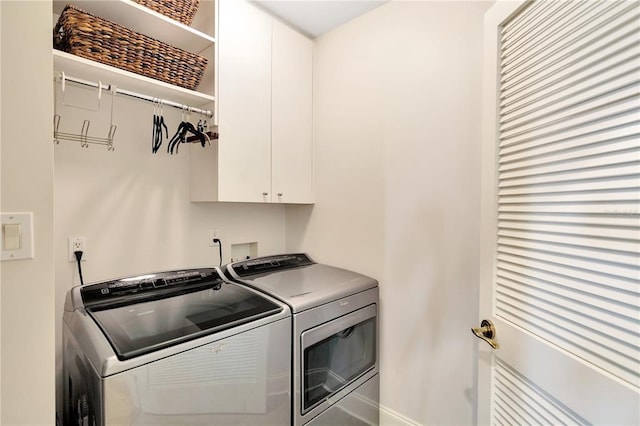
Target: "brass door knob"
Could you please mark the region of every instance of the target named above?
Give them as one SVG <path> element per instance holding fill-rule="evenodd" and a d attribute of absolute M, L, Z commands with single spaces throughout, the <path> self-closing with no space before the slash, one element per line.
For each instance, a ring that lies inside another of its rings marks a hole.
<path fill-rule="evenodd" d="M 478 328 L 472 328 L 471 330 L 475 336 L 483 340 L 489 344 L 493 349 L 499 349 L 499 345 L 494 339 L 496 335 L 495 325 L 489 320 L 485 319 L 481 321 L 481 326 Z"/>

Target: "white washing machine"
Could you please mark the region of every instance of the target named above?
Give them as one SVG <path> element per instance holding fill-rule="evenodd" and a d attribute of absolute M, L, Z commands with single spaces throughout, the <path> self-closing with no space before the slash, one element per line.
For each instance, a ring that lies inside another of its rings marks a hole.
<path fill-rule="evenodd" d="M 63 321 L 64 406 L 63 421 L 65 425 L 267 425 L 280 426 L 291 424 L 291 312 L 286 304 L 247 287 L 228 282 L 217 267 L 163 272 L 117 279 L 73 288 L 67 296 Z"/>
<path fill-rule="evenodd" d="M 292 350 L 293 425 L 334 426 L 379 425 L 378 324 L 378 284 L 376 280 L 355 272 L 314 262 L 307 254 L 284 254 L 251 259 L 226 265 L 224 269 L 228 277 L 237 282 L 258 290 L 287 304 L 291 309 L 293 317 Z"/>

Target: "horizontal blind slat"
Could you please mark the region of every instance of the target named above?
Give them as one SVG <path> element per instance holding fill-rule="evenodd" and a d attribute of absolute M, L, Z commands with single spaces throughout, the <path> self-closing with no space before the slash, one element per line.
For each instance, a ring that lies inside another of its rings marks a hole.
<path fill-rule="evenodd" d="M 499 246 L 498 251 L 500 256 L 505 255 L 512 259 L 516 257 L 523 258 L 533 259 L 539 262 L 545 262 L 552 264 L 563 261 L 565 265 L 574 268 L 579 268 L 583 270 L 598 273 L 601 268 L 606 268 L 608 275 L 611 275 L 632 281 L 636 280 L 640 280 L 640 267 L 637 263 L 619 264 L 613 264 L 608 262 L 604 262 L 600 259 L 596 258 L 584 258 L 573 256 L 557 251 L 546 252 L 505 246 Z"/>
<path fill-rule="evenodd" d="M 527 83 L 520 92 L 514 95 L 507 92 L 500 93 L 500 115 L 517 114 L 519 110 L 532 104 L 567 91 L 573 91 L 579 85 L 583 85 L 594 82 L 594 79 L 607 80 L 605 74 L 611 78 L 616 75 L 622 75 L 628 72 L 632 72 L 636 67 L 640 56 L 640 49 L 637 38 L 634 34 L 629 34 L 627 37 L 617 42 L 615 46 L 610 49 L 596 51 L 582 61 L 569 64 L 562 69 L 557 71 L 555 79 L 541 78 Z"/>
<path fill-rule="evenodd" d="M 514 143 L 529 138 L 534 138 L 543 136 L 563 133 L 570 137 L 572 133 L 585 132 L 582 129 L 595 125 L 599 125 L 603 121 L 625 115 L 630 115 L 631 118 L 627 124 L 631 124 L 635 122 L 640 114 L 640 99 L 638 96 L 638 90 L 632 88 L 624 98 L 619 98 L 614 101 L 606 102 L 585 108 L 584 110 L 572 111 L 567 111 L 566 114 L 559 114 L 555 117 L 549 118 L 539 122 L 535 122 L 526 127 L 498 133 L 500 140 L 509 143 Z"/>
<path fill-rule="evenodd" d="M 577 54 L 586 49 L 594 46 L 581 43 L 585 38 L 594 37 L 588 31 L 588 23 L 596 21 L 604 22 L 615 19 L 620 10 L 620 5 L 610 5 L 605 2 L 593 2 L 585 7 L 575 7 L 572 13 L 565 14 L 557 23 L 562 24 L 545 28 L 541 27 L 536 32 L 536 36 L 528 37 L 525 42 L 511 47 L 507 46 L 502 49 L 502 65 L 501 69 L 503 88 L 508 90 L 519 82 L 531 77 L 531 68 L 546 71 L 544 67 L 562 60 L 566 53 Z M 601 37 L 606 34 L 605 29 L 601 28 L 595 30 Z M 573 49 L 566 49 L 571 45 Z"/>
<path fill-rule="evenodd" d="M 495 372 L 496 376 L 503 379 L 496 383 L 495 387 L 499 389 L 505 387 L 517 390 L 516 394 L 522 399 L 530 401 L 533 406 L 540 407 L 535 411 L 539 412 L 548 413 L 541 416 L 542 421 L 534 422 L 537 424 L 571 425 L 576 424 L 586 424 L 588 423 L 574 412 L 570 410 L 562 403 L 542 389 L 504 362 L 499 357 L 496 360 Z"/>
<path fill-rule="evenodd" d="M 501 165 L 499 168 L 501 175 L 500 181 L 507 179 L 520 178 L 553 173 L 562 173 L 590 171 L 594 171 L 599 168 L 624 167 L 628 166 L 635 167 L 640 163 L 640 154 L 637 150 L 618 153 L 613 153 L 606 155 L 600 155 L 574 159 L 570 161 L 563 161 L 554 163 L 538 164 L 528 167 L 513 167 L 513 165 Z"/>
<path fill-rule="evenodd" d="M 517 419 L 517 422 L 512 424 L 525 425 L 532 425 L 537 423 L 541 420 L 543 413 L 538 412 L 532 407 L 528 403 L 522 396 L 517 394 L 511 386 L 512 384 L 504 381 L 499 376 L 495 378 L 497 387 L 495 397 L 501 400 L 503 404 L 508 405 L 512 416 Z"/>
<path fill-rule="evenodd" d="M 499 195 L 503 196 L 538 194 L 546 193 L 549 194 L 561 194 L 573 192 L 596 191 L 600 191 L 620 189 L 629 190 L 636 190 L 640 191 L 640 175 L 632 175 L 621 178 L 610 180 L 591 180 L 586 182 L 578 180 L 577 181 L 565 182 L 554 184 L 512 186 L 507 189 L 499 189 Z"/>
<path fill-rule="evenodd" d="M 503 229 L 498 229 L 498 237 L 507 237 L 552 243 L 564 244 L 577 247 L 597 247 L 603 250 L 608 250 L 636 255 L 640 249 L 639 243 L 627 240 L 611 240 L 600 238 L 596 238 L 585 236 L 573 236 L 570 238 L 565 235 L 554 234 L 539 232 L 524 232 L 519 230 Z M 637 290 L 634 286 L 624 287 L 631 292 Z"/>
<path fill-rule="evenodd" d="M 625 201 L 634 204 L 640 204 L 640 193 L 635 190 L 630 190 L 623 189 L 614 191 L 612 190 L 600 192 L 586 193 L 587 192 L 562 194 L 554 193 L 504 196 L 500 197 L 499 204 L 512 204 L 559 203 L 603 202 L 616 202 Z"/>
<path fill-rule="evenodd" d="M 507 376 L 496 371 L 496 384 L 498 391 L 508 396 L 509 399 L 516 401 L 519 406 L 526 407 L 527 412 L 534 418 L 527 421 L 527 424 L 541 423 L 548 424 L 561 424 L 560 420 L 561 416 L 557 413 L 547 409 L 547 406 L 534 398 L 528 391 L 529 390 L 521 385 L 511 377 Z"/>
<path fill-rule="evenodd" d="M 639 28 L 634 25 L 620 27 L 578 50 L 562 52 L 562 56 L 549 56 L 528 68 L 523 68 L 518 75 L 514 76 L 507 74 L 502 74 L 499 82 L 504 83 L 499 93 L 499 100 L 501 105 L 511 105 L 525 97 L 529 93 L 537 93 L 536 89 L 543 89 L 563 84 L 555 78 L 562 75 L 565 79 L 571 78 L 574 73 L 586 72 L 590 66 L 597 66 L 596 58 L 607 58 L 615 56 L 618 61 L 623 61 L 634 56 L 636 50 L 632 50 L 637 43 L 638 39 L 637 32 Z M 637 16 L 632 19 L 627 24 L 635 23 Z"/>
<path fill-rule="evenodd" d="M 640 215 L 640 208 L 636 203 L 626 202 L 628 203 L 620 202 L 603 203 L 593 202 L 584 202 L 582 203 L 552 203 L 535 205 L 531 204 L 499 204 L 498 209 L 499 213 L 533 213 L 556 214 L 564 214 L 583 215 L 585 214 L 611 216 L 630 216 L 634 217 Z"/>
<path fill-rule="evenodd" d="M 632 163 L 618 164 L 599 168 L 575 169 L 568 168 L 544 173 L 531 175 L 517 170 L 500 180 L 498 184 L 500 188 L 529 185 L 553 184 L 568 183 L 575 182 L 583 179 L 588 181 L 624 179 L 632 176 L 636 176 L 640 167 L 640 162 L 630 162 Z"/>
<path fill-rule="evenodd" d="M 628 227 L 610 227 L 598 225 L 596 226 L 584 226 L 579 224 L 544 222 L 540 223 L 536 222 L 520 221 L 500 221 L 498 225 L 499 229 L 504 229 L 541 232 L 566 235 L 569 238 L 574 235 L 601 238 L 626 240 L 638 242 L 640 248 L 640 229 Z"/>
<path fill-rule="evenodd" d="M 501 45 L 501 57 L 504 70 L 511 70 L 514 65 L 533 56 L 539 55 L 541 51 L 548 48 L 550 40 L 556 40 L 561 37 L 566 27 L 563 23 L 574 21 L 587 14 L 595 8 L 597 13 L 601 13 L 605 8 L 603 4 L 593 3 L 589 10 L 571 2 L 548 2 L 546 6 L 541 8 L 534 12 L 523 26 L 516 32 L 511 32 L 509 39 L 505 39 Z"/>
<path fill-rule="evenodd" d="M 587 213 L 583 213 L 579 215 L 571 214 L 535 212 L 522 213 L 518 212 L 501 212 L 498 216 L 498 221 L 515 221 L 547 223 L 554 223 L 577 224 L 591 226 L 601 226 L 620 227 L 630 229 L 640 229 L 640 214 L 636 215 L 609 214 L 605 215 L 599 215 Z"/>
<path fill-rule="evenodd" d="M 522 266 L 515 263 L 503 262 L 498 262 L 497 270 L 504 276 L 506 271 L 519 276 L 526 277 L 536 282 L 545 283 L 548 285 L 566 289 L 573 292 L 574 296 L 577 300 L 585 299 L 591 303 L 596 304 L 595 300 L 613 301 L 632 310 L 637 306 L 638 295 L 633 292 L 606 285 L 600 282 L 585 281 L 579 278 L 557 274 L 553 272 L 544 270 L 528 269 L 528 266 Z M 625 315 L 628 317 L 636 318 L 636 314 L 632 315 Z"/>
<path fill-rule="evenodd" d="M 622 138 L 636 135 L 639 113 L 630 113 L 632 114 L 614 115 L 602 116 L 596 123 L 590 123 L 577 130 L 572 129 L 540 135 L 536 137 L 519 136 L 514 138 L 499 141 L 499 148 L 506 154 L 526 150 L 531 148 L 554 144 L 567 143 L 575 141 L 584 141 L 585 144 L 599 142 L 605 143 L 616 138 Z"/>
<path fill-rule="evenodd" d="M 573 146 L 565 144 L 557 144 L 549 145 L 541 149 L 531 150 L 525 153 L 521 152 L 511 155 L 500 156 L 499 163 L 503 170 L 515 169 L 525 167 L 529 167 L 547 163 L 572 163 L 579 159 L 596 157 L 603 158 L 605 162 L 613 154 L 621 153 L 640 160 L 640 140 L 636 139 L 628 138 L 621 140 L 610 142 L 579 146 Z"/>
<path fill-rule="evenodd" d="M 536 21 L 537 17 L 545 13 L 548 8 L 554 6 L 551 2 L 545 2 L 537 1 L 528 3 L 520 12 L 512 17 L 511 20 L 500 28 L 500 37 L 502 42 L 502 46 L 509 45 L 509 43 L 513 43 L 515 39 L 521 37 L 523 33 L 530 34 L 531 21 Z M 554 7 L 558 7 L 559 2 Z"/>
<path fill-rule="evenodd" d="M 531 305 L 540 310 L 545 311 L 559 318 L 558 325 L 564 325 L 567 329 L 575 328 L 576 332 L 593 340 L 599 341 L 603 346 L 607 347 L 612 351 L 632 360 L 637 356 L 636 362 L 640 363 L 640 336 L 639 331 L 640 325 L 638 320 L 622 320 L 615 312 L 597 309 L 577 302 L 540 291 L 533 287 L 529 287 L 519 282 L 500 277 L 497 282 L 500 294 L 517 301 L 523 305 Z"/>
<path fill-rule="evenodd" d="M 529 103 L 508 113 L 504 111 L 499 121 L 499 130 L 504 134 L 533 127 L 538 123 L 544 123 L 551 116 L 556 119 L 587 112 L 611 101 L 616 101 L 621 98 L 637 95 L 640 82 L 640 57 L 637 63 L 629 63 L 629 69 L 614 69 L 607 73 L 600 74 L 598 79 L 594 79 L 584 84 L 574 84 L 570 90 L 563 88 L 559 91 L 543 95 L 539 94 L 529 98 Z"/>
<path fill-rule="evenodd" d="M 610 152 L 633 149 L 640 149 L 640 123 L 620 128 L 609 129 L 605 132 L 578 137 L 542 144 L 535 144 L 528 145 L 527 149 L 505 149 L 501 154 L 499 161 L 501 163 L 508 163 L 533 157 L 546 156 L 556 153 L 580 153 L 586 150 L 592 150 L 591 153 Z"/>
<path fill-rule="evenodd" d="M 566 127 L 556 127 L 552 129 L 535 129 L 529 132 L 523 132 L 513 135 L 508 138 L 502 137 L 499 141 L 501 146 L 514 146 L 518 149 L 522 149 L 523 145 L 529 143 L 535 143 L 538 145 L 560 142 L 566 140 L 584 137 L 637 124 L 640 113 L 639 109 L 632 104 L 633 100 L 631 100 L 621 110 L 613 111 L 599 115 L 583 116 L 577 117 Z"/>
<path fill-rule="evenodd" d="M 637 313 L 633 306 L 618 300 L 619 292 L 606 288 L 599 288 L 596 293 L 589 291 L 589 285 L 582 282 L 570 282 L 570 284 L 553 281 L 547 281 L 537 276 L 526 275 L 510 269 L 504 268 L 498 269 L 498 277 L 520 282 L 528 286 L 537 288 L 542 291 L 550 293 L 566 299 L 571 299 L 577 302 L 593 308 L 614 312 L 628 322 L 637 321 Z"/>
<path fill-rule="evenodd" d="M 523 258 L 502 253 L 498 253 L 497 258 L 502 267 L 506 267 L 505 263 L 516 265 L 522 268 L 527 268 L 535 270 L 537 274 L 545 271 L 559 277 L 570 277 L 581 281 L 585 281 L 612 288 L 617 288 L 621 290 L 620 298 L 625 294 L 630 295 L 635 298 L 640 297 L 637 280 L 623 278 L 599 271 L 587 270 L 558 263 L 553 263 L 545 261 L 541 261 L 531 258 Z M 625 303 L 633 299 L 626 299 Z"/>
<path fill-rule="evenodd" d="M 499 390 L 495 390 L 494 393 L 492 403 L 496 410 L 497 410 L 496 415 L 499 416 L 499 423 L 503 425 L 517 425 L 526 424 L 521 417 L 515 417 L 518 415 L 513 410 L 513 408 L 508 400 L 501 394 Z"/>
<path fill-rule="evenodd" d="M 589 262 L 578 258 L 568 259 L 563 256 L 553 256 L 548 254 L 533 252 L 529 252 L 529 257 L 523 257 L 515 250 L 508 250 L 502 248 L 498 250 L 498 260 L 530 268 L 541 269 L 547 269 L 555 274 L 566 275 L 574 273 L 576 277 L 586 281 L 601 283 L 613 282 L 617 285 L 623 281 L 627 292 L 635 294 L 639 297 L 638 289 L 634 289 L 634 281 L 638 279 L 639 271 L 638 266 L 628 265 L 621 266 L 613 265 L 608 265 L 601 262 Z M 599 267 L 607 270 L 606 274 L 602 273 Z"/>
<path fill-rule="evenodd" d="M 554 111 L 543 111 L 542 115 L 531 114 L 513 125 L 505 126 L 499 129 L 501 139 L 505 140 L 518 136 L 530 136 L 539 133 L 544 130 L 544 134 L 573 127 L 579 128 L 602 119 L 602 112 L 606 111 L 608 116 L 634 112 L 640 115 L 640 80 L 631 86 L 627 86 L 620 90 L 610 90 L 595 98 L 587 99 L 578 99 L 575 104 L 561 105 Z"/>
<path fill-rule="evenodd" d="M 574 24 L 578 28 L 568 36 L 564 36 L 562 40 L 555 39 L 544 51 L 537 52 L 534 46 L 524 46 L 522 47 L 538 54 L 531 55 L 532 59 L 507 66 L 501 66 L 501 92 L 505 95 L 516 95 L 524 84 L 530 84 L 538 80 L 554 78 L 554 74 L 573 64 L 588 60 L 595 52 L 608 49 L 629 36 L 633 36 L 637 28 L 637 23 L 639 6 L 634 3 L 619 2 L 617 7 L 609 8 L 598 15 L 597 11 L 587 19 L 592 22 L 598 21 L 596 26 L 590 27 L 583 22 Z M 509 52 L 503 52 L 503 57 Z"/>

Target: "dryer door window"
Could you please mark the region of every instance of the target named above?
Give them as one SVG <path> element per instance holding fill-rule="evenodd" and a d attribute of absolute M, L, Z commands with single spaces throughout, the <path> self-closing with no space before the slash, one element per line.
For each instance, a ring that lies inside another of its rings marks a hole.
<path fill-rule="evenodd" d="M 363 374 L 376 366 L 376 305 L 370 306 L 310 330 L 302 333 L 303 353 L 302 371 L 303 389 L 303 413 L 307 411 L 328 397 L 344 388 Z"/>

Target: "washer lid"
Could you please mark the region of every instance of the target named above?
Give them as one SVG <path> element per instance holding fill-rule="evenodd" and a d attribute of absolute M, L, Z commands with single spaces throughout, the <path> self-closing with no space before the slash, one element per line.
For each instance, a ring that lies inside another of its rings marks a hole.
<path fill-rule="evenodd" d="M 124 285 L 114 286 L 115 281 L 82 287 L 86 310 L 100 328 L 111 345 L 119 360 L 124 360 L 227 329 L 283 311 L 284 307 L 269 300 L 257 292 L 233 283 L 223 281 L 216 270 L 193 270 L 174 273 L 155 274 L 164 277 L 163 286 L 146 288 L 139 280 L 121 279 L 116 281 Z M 144 288 L 133 293 L 129 285 L 133 280 Z M 110 299 L 98 301 L 98 294 L 106 293 L 105 289 L 109 289 Z M 117 290 L 123 292 L 114 294 Z"/>
<path fill-rule="evenodd" d="M 307 254 L 286 254 L 264 257 L 233 263 L 226 266 L 227 274 L 234 279 L 266 293 L 281 300 L 289 305 L 294 314 L 353 294 L 377 287 L 378 283 L 375 279 L 355 272 L 336 267 L 315 263 Z"/>

